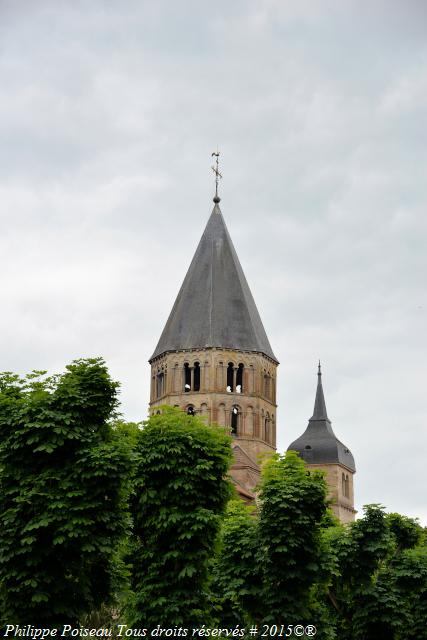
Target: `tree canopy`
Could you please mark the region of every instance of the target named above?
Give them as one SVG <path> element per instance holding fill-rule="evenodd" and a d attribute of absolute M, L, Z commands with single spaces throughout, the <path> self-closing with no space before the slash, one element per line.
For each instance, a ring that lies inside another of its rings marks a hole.
<path fill-rule="evenodd" d="M 122 623 L 136 627 L 190 627 L 198 625 L 247 628 L 251 625 L 314 625 L 321 640 L 420 640 L 427 629 L 427 533 L 416 520 L 394 513 L 387 514 L 381 505 L 367 505 L 361 518 L 346 526 L 339 523 L 329 511 L 325 478 L 321 472 L 310 470 L 294 452 L 272 456 L 263 466 L 256 505 L 248 507 L 233 494 L 227 473 L 232 460 L 231 439 L 223 430 L 172 407 L 163 407 L 143 424 L 123 422 L 116 417 L 118 386 L 111 378 L 102 359 L 74 360 L 62 375 L 50 376 L 38 371 L 23 377 L 8 373 L 0 375 L 0 623 L 56 627 L 91 620 L 113 625 L 112 602 L 116 621 L 120 608 Z"/>
<path fill-rule="evenodd" d="M 43 372 L 35 372 L 23 378 L 10 374 L 0 375 L 0 604 L 3 618 L 21 624 L 42 624 L 52 626 L 67 623 L 77 623 L 81 615 L 110 597 L 114 580 L 114 557 L 119 543 L 127 531 L 126 500 L 130 449 L 109 423 L 117 405 L 118 384 L 112 380 L 102 359 L 75 360 L 62 375 L 46 377 Z"/>
<path fill-rule="evenodd" d="M 180 626 L 208 623 L 212 616 L 208 583 L 208 571 L 223 513 L 230 494 L 230 484 L 226 476 L 231 462 L 231 441 L 221 428 L 209 427 L 197 416 L 190 416 L 175 408 L 163 407 L 160 413 L 153 416 L 145 423 L 137 441 L 135 477 L 132 504 L 133 530 L 133 571 L 132 586 L 134 594 L 130 613 L 132 624 Z"/>

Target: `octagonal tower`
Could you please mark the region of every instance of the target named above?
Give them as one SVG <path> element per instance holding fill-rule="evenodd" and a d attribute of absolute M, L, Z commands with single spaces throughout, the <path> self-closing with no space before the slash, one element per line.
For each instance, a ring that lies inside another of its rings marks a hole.
<path fill-rule="evenodd" d="M 276 445 L 276 372 L 278 361 L 273 352 L 219 207 L 220 198 L 216 195 L 214 199 L 214 207 L 157 346 L 150 359 L 151 373 L 150 412 L 154 412 L 158 406 L 165 404 L 176 406 L 187 412 L 205 416 L 208 423 L 215 422 L 228 428 L 233 437 L 235 461 L 232 471 L 232 477 L 240 493 L 249 500 L 253 498 L 253 489 L 259 478 L 258 454 L 274 452 Z"/>

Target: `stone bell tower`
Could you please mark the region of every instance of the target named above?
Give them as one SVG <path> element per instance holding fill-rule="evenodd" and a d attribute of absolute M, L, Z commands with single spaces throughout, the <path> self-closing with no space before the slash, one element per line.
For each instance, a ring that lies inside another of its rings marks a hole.
<path fill-rule="evenodd" d="M 166 404 L 178 407 L 190 414 L 199 414 L 205 417 L 208 424 L 214 422 L 229 429 L 232 436 L 235 462 L 231 472 L 233 481 L 243 498 L 250 500 L 254 498 L 253 490 L 259 479 L 259 454 L 275 452 L 276 446 L 276 372 L 278 361 L 273 352 L 219 207 L 220 198 L 215 194 L 214 207 L 159 341 L 150 359 L 151 373 L 150 413 L 154 413 L 157 407 Z"/>

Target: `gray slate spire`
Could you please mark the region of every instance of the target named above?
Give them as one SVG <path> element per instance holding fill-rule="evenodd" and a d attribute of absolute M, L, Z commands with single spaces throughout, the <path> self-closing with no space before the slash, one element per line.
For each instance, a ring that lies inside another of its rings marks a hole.
<path fill-rule="evenodd" d="M 261 352 L 278 362 L 272 350 L 254 301 L 219 207 L 219 198 L 215 198 L 215 205 L 157 346 L 149 361 L 168 351 L 213 347 L 229 348 L 236 350 Z"/>
<path fill-rule="evenodd" d="M 352 471 L 355 471 L 355 465 L 353 456 L 349 449 L 336 438 L 327 414 L 322 384 L 322 376 L 319 361 L 317 388 L 313 415 L 310 419 L 306 431 L 287 448 L 291 450 L 298 452 L 303 459 L 309 464 L 317 464 L 340 463 Z"/>
<path fill-rule="evenodd" d="M 321 367 L 319 359 L 318 372 L 318 380 L 316 394 L 314 409 L 313 414 L 311 420 L 325 420 L 329 421 L 327 414 L 326 406 L 324 396 L 322 384 L 321 373 Z"/>

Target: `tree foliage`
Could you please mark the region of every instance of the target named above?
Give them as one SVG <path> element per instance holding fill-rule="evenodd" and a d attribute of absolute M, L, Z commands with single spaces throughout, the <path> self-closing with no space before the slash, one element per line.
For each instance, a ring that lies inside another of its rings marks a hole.
<path fill-rule="evenodd" d="M 292 451 L 283 456 L 273 456 L 264 466 L 260 488 L 258 513 L 251 513 L 244 505 L 232 504 L 223 525 L 219 549 L 214 569 L 214 585 L 220 598 L 222 623 L 257 624 L 317 624 L 324 638 L 330 637 L 324 598 L 334 565 L 334 559 L 324 539 L 324 524 L 328 511 L 326 500 L 326 486 L 323 474 L 316 472 L 308 472 L 304 462 Z"/>
<path fill-rule="evenodd" d="M 253 507 L 249 507 L 237 497 L 228 503 L 226 514 L 222 524 L 217 553 L 212 571 L 213 579 L 212 589 L 217 598 L 217 610 L 222 626 L 233 626 L 237 624 L 244 625 L 247 621 L 252 622 L 260 617 L 262 574 L 260 563 L 256 561 L 258 552 L 259 540 L 258 519 Z"/>
<path fill-rule="evenodd" d="M 199 418 L 170 407 L 163 407 L 161 413 L 150 418 L 139 435 L 136 451 L 137 456 L 132 511 L 134 527 L 133 571 L 132 586 L 134 594 L 130 612 L 130 624 L 136 626 L 177 625 L 208 624 L 211 617 L 211 608 L 208 584 L 208 569 L 223 512 L 230 494 L 230 486 L 226 476 L 231 460 L 230 438 L 219 428 L 206 426 Z"/>
<path fill-rule="evenodd" d="M 330 591 L 331 601 L 334 605 L 336 626 L 338 637 L 343 640 L 416 640 L 425 634 L 427 619 L 427 549 L 421 545 L 421 528 L 416 521 L 398 514 L 386 514 L 380 505 L 367 505 L 363 517 L 341 532 L 334 545 L 339 569 Z"/>
<path fill-rule="evenodd" d="M 393 513 L 387 515 L 380 505 L 367 505 L 364 516 L 346 527 L 334 520 L 328 508 L 323 474 L 310 471 L 294 453 L 272 456 L 264 466 L 256 510 L 232 499 L 224 515 L 231 488 L 226 476 L 231 460 L 230 438 L 221 430 L 169 406 L 142 425 L 118 421 L 116 413 L 118 385 L 111 379 L 102 359 L 75 360 L 62 375 L 49 377 L 38 371 L 23 378 L 7 373 L 0 376 L 0 623 L 54 627 L 66 624 L 105 624 L 119 615 L 112 592 L 129 598 L 124 623 L 135 626 L 167 627 L 218 624 L 227 628 L 254 624 L 314 624 L 323 640 L 420 640 L 427 629 L 427 534 L 415 520 Z M 127 500 L 132 483 L 131 520 Z M 129 577 L 130 588 L 123 584 L 123 577 Z"/>
<path fill-rule="evenodd" d="M 223 524 L 219 548 L 213 571 L 213 584 L 218 596 L 220 620 L 224 624 L 278 624 L 284 621 L 291 624 L 316 624 L 318 636 L 343 640 L 417 640 L 424 637 L 427 626 L 427 548 L 425 532 L 413 519 L 393 513 L 388 515 L 380 505 L 367 505 L 362 518 L 349 525 L 342 526 L 330 516 L 325 501 L 325 483 L 320 473 L 308 473 L 303 462 L 291 452 L 284 456 L 275 456 L 265 467 L 262 478 L 258 512 L 252 513 L 242 504 L 231 504 Z"/>
<path fill-rule="evenodd" d="M 318 471 L 309 472 L 304 463 L 295 452 L 289 452 L 284 456 L 277 455 L 268 461 L 265 467 L 260 488 L 260 496 L 261 506 L 259 524 L 261 562 L 264 575 L 263 586 L 263 603 L 265 610 L 264 621 L 272 624 L 280 620 L 292 620 L 309 623 L 312 616 L 312 587 L 322 579 L 322 555 L 324 551 L 321 533 L 321 524 L 326 512 L 326 497 L 327 489 L 323 474 Z"/>
<path fill-rule="evenodd" d="M 116 409 L 118 384 L 112 381 L 102 359 L 75 360 L 61 376 L 45 377 L 44 372 L 35 372 L 23 378 L 10 374 L 0 375 L 0 606 L 3 618 L 20 624 L 45 625 L 52 627 L 66 623 L 77 624 L 80 615 L 109 599 L 115 577 L 114 560 L 118 545 L 127 528 L 126 501 L 130 448 L 108 422 Z"/>

